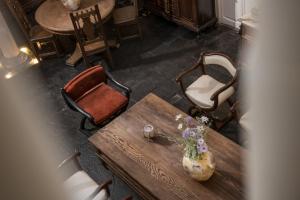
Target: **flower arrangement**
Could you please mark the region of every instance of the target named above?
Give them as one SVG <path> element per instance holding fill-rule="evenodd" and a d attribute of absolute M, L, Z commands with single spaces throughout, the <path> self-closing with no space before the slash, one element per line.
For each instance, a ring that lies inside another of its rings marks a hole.
<path fill-rule="evenodd" d="M 185 156 L 193 160 L 203 159 L 202 158 L 202 157 L 207 151 L 208 153 L 208 147 L 206 141 L 206 126 L 204 126 L 209 124 L 209 119 L 205 116 L 201 116 L 203 117 L 196 118 L 196 122 L 192 117 L 189 116 L 185 118 L 180 114 L 176 116 L 176 121 L 179 121 L 178 129 L 182 131 L 182 134 L 183 142 L 185 146 Z"/>

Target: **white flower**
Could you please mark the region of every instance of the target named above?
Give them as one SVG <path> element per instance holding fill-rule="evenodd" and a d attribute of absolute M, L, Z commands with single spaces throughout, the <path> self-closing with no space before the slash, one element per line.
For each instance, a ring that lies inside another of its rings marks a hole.
<path fill-rule="evenodd" d="M 197 140 L 197 146 L 202 147 L 200 146 L 206 145 L 204 140 L 205 139 L 201 138 Z"/>
<path fill-rule="evenodd" d="M 195 137 L 196 135 L 196 133 L 193 129 L 190 134 L 192 136 L 190 137 Z"/>
<path fill-rule="evenodd" d="M 178 126 L 178 130 L 182 130 L 183 128 L 183 124 L 181 122 Z"/>
<path fill-rule="evenodd" d="M 204 126 L 197 126 L 197 128 L 198 132 L 202 133 L 205 129 Z"/>
<path fill-rule="evenodd" d="M 208 123 L 209 119 L 209 118 L 205 116 L 201 116 L 201 119 L 202 123 Z"/>
<path fill-rule="evenodd" d="M 175 120 L 177 121 L 182 118 L 182 114 L 178 114 L 178 116 L 177 114 Z"/>

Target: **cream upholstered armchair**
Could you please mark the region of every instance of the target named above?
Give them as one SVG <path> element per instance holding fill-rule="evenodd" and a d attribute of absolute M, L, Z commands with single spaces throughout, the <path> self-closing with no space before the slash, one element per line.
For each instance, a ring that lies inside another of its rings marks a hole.
<path fill-rule="evenodd" d="M 65 178 L 63 186 L 70 196 L 70 200 L 111 200 L 110 195 L 109 186 L 113 181 L 109 180 L 101 184 L 96 183 L 82 168 L 78 160 L 80 155 L 79 151 L 75 153 L 63 161 L 58 167 L 59 170 L 62 171 Z M 129 196 L 122 200 L 131 200 L 133 197 Z"/>
<path fill-rule="evenodd" d="M 178 76 L 176 80 L 179 84 L 183 92 L 187 99 L 191 102 L 192 106 L 189 111 L 189 115 L 195 115 L 196 112 L 200 112 L 213 118 L 216 123 L 218 119 L 211 117 L 210 113 L 218 109 L 220 105 L 226 102 L 232 107 L 233 103 L 228 99 L 235 93 L 235 89 L 233 86 L 237 80 L 237 70 L 234 65 L 230 58 L 223 54 L 219 53 L 202 53 L 196 64 L 192 68 L 185 71 Z M 209 67 L 209 65 L 217 65 L 223 68 L 228 72 L 231 77 L 227 83 L 222 83 L 206 73 L 206 67 Z M 202 73 L 200 77 L 190 85 L 186 87 L 184 86 L 183 79 L 185 76 L 200 68 Z M 232 113 L 229 117 L 222 121 L 219 125 L 215 124 L 217 129 L 222 128 L 226 123 L 232 119 L 233 115 Z M 235 112 L 231 110 L 230 113 Z"/>

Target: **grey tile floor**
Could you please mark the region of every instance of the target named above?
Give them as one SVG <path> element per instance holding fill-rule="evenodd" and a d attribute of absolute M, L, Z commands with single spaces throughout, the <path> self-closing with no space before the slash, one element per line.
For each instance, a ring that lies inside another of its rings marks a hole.
<path fill-rule="evenodd" d="M 150 92 L 152 92 L 184 111 L 187 111 L 189 104 L 183 96 L 178 86 L 175 82 L 175 77 L 182 71 L 192 66 L 202 51 L 217 51 L 222 52 L 230 56 L 233 60 L 238 61 L 239 54 L 240 38 L 237 32 L 224 26 L 220 25 L 213 29 L 206 30 L 197 39 L 196 34 L 176 25 L 166 21 L 161 18 L 150 15 L 142 18 L 142 27 L 144 35 L 143 40 L 135 39 L 122 42 L 120 48 L 112 50 L 115 67 L 112 72 L 116 79 L 132 88 L 132 96 L 130 102 L 130 107 Z M 50 140 L 55 142 L 59 148 L 55 150 L 61 160 L 73 152 L 75 147 L 82 153 L 81 162 L 85 170 L 97 181 L 103 181 L 112 178 L 112 174 L 103 167 L 101 163 L 95 155 L 93 150 L 89 144 L 86 136 L 80 133 L 78 129 L 80 121 L 80 116 L 67 108 L 60 94 L 60 90 L 65 84 L 69 80 L 85 68 L 80 64 L 75 68 L 64 65 L 65 58 L 54 58 L 45 60 L 39 67 L 35 67 L 27 71 L 14 78 L 17 80 L 26 82 L 30 81 L 32 84 L 31 89 L 25 88 L 26 94 L 33 100 L 26 103 L 42 108 L 53 111 L 38 123 L 45 123 L 53 130 L 51 135 L 47 136 Z M 114 177 L 113 192 L 113 199 L 119 199 L 128 194 L 132 194 L 135 200 L 139 198 L 128 186 L 116 177 Z M 235 142 L 239 143 L 239 133 L 237 124 L 232 122 L 220 132 Z M 221 79 L 225 79 L 226 73 L 217 69 L 213 69 L 209 72 Z M 195 79 L 198 76 L 194 73 L 189 82 Z M 98 63 L 99 56 L 94 58 Z M 21 89 L 24 86 L 20 84 Z"/>

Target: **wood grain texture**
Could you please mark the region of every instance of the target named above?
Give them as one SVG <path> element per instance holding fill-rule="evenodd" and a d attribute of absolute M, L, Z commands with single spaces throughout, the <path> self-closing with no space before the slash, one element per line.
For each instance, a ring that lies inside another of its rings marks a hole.
<path fill-rule="evenodd" d="M 109 168 L 121 178 L 139 194 L 143 199 L 161 199 L 165 200 L 190 199 L 244 199 L 242 178 L 241 155 L 244 150 L 238 145 L 213 130 L 209 129 L 208 144 L 210 149 L 214 154 L 216 161 L 217 167 L 215 172 L 211 179 L 206 182 L 200 183 L 194 180 L 183 170 L 182 163 L 183 150 L 181 146 L 176 143 L 172 140 L 165 137 L 159 136 L 152 142 L 148 142 L 143 136 L 143 129 L 144 125 L 149 123 L 155 126 L 158 133 L 166 135 L 170 138 L 181 138 L 181 133 L 177 129 L 177 123 L 175 120 L 175 115 L 180 113 L 186 115 L 181 111 L 166 102 L 153 94 L 149 94 L 143 99 L 94 135 L 88 139 L 95 147 L 98 151 L 99 156 Z"/>
<path fill-rule="evenodd" d="M 35 14 L 35 18 L 38 23 L 44 28 L 49 31 L 59 34 L 73 34 L 74 30 L 69 14 L 69 11 L 65 8 L 60 0 L 47 0 L 39 6 Z M 81 4 L 79 9 L 85 9 L 97 4 L 98 4 L 102 19 L 105 20 L 112 12 L 114 8 L 115 4 L 115 0 L 81 0 Z"/>

